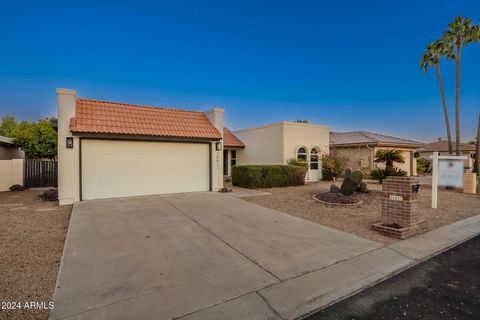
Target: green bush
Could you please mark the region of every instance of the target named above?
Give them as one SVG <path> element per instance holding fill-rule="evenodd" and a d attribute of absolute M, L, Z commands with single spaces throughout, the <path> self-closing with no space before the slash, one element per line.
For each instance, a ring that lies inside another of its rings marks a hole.
<path fill-rule="evenodd" d="M 387 176 L 386 170 L 381 168 L 373 169 L 370 173 L 370 177 L 371 179 L 379 181 L 381 183 Z M 388 175 L 390 176 L 407 176 L 407 172 L 395 167 L 392 170 L 391 174 Z"/>
<path fill-rule="evenodd" d="M 341 157 L 333 155 L 322 155 L 322 180 L 332 180 L 335 178 L 341 177 L 345 170 L 346 164 L 346 160 Z"/>
<path fill-rule="evenodd" d="M 238 165 L 233 167 L 232 168 L 232 181 L 233 185 L 248 188 L 263 188 L 282 187 L 299 185 L 303 185 L 305 182 L 305 176 L 308 169 L 302 166 L 284 165 Z"/>
<path fill-rule="evenodd" d="M 287 160 L 287 164 L 293 166 L 298 166 L 305 167 L 308 171 L 308 163 L 306 161 L 302 161 L 294 158 L 291 158 Z"/>
<path fill-rule="evenodd" d="M 430 163 L 431 165 L 431 160 L 426 159 L 422 158 L 418 158 L 417 161 L 417 166 L 416 164 L 417 169 L 417 173 L 424 173 L 429 171 Z"/>

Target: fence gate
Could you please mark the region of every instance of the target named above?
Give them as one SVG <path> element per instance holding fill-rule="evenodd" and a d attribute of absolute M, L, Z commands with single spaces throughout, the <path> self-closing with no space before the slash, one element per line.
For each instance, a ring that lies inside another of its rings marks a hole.
<path fill-rule="evenodd" d="M 37 187 L 52 187 L 57 188 L 58 184 L 57 180 L 58 176 L 58 165 L 57 161 L 51 160 L 27 160 L 27 158 L 24 162 L 24 186 L 28 188 Z"/>

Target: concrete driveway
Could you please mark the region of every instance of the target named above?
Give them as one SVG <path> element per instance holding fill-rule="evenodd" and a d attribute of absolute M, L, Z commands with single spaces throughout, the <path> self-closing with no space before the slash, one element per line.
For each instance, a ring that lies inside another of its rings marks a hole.
<path fill-rule="evenodd" d="M 338 231 L 236 198 L 216 193 L 193 193 L 184 194 L 138 197 L 80 202 L 74 206 L 54 298 L 55 306 L 50 315 L 51 319 L 206 319 L 280 319 L 279 314 L 269 302 L 283 304 L 284 294 L 295 296 L 289 285 L 318 270 L 381 248 L 381 244 Z M 376 272 L 373 266 L 370 272 Z"/>

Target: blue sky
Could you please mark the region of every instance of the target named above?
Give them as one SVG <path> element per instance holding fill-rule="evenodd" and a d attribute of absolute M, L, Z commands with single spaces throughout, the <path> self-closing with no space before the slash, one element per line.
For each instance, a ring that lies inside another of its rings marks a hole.
<path fill-rule="evenodd" d="M 354 130 L 367 130 L 425 141 L 445 135 L 437 81 L 433 70 L 426 75 L 419 70 L 419 58 L 426 44 L 440 36 L 455 15 L 467 16 L 480 23 L 480 2 L 472 0 L 457 1 L 218 1 L 136 1 L 4 1 L 0 6 L 0 115 L 9 114 L 23 120 L 34 120 L 56 114 L 55 87 L 75 88 L 81 97 L 160 106 L 204 110 L 212 106 L 225 107 L 226 125 L 235 129 L 284 120 L 308 119 L 312 123 L 327 124 L 337 131 Z M 476 133 L 476 123 L 480 109 L 480 45 L 465 48 L 463 56 L 461 108 L 462 140 L 472 139 Z M 453 127 L 454 63 L 445 61 L 442 65 Z"/>

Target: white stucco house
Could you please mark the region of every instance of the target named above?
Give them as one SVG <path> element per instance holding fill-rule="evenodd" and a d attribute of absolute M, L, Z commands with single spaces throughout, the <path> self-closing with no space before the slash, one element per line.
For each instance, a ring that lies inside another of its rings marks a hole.
<path fill-rule="evenodd" d="M 68 204 L 83 200 L 159 194 L 205 191 L 216 191 L 222 188 L 225 175 L 230 175 L 232 166 L 238 164 L 284 164 L 292 157 L 309 163 L 308 180 L 317 180 L 321 178 L 321 154 L 329 152 L 329 128 L 325 126 L 287 122 L 283 122 L 232 132 L 224 127 L 224 109 L 214 108 L 204 112 L 144 106 L 79 98 L 74 90 L 57 89 L 58 105 L 58 187 L 60 204 Z"/>

